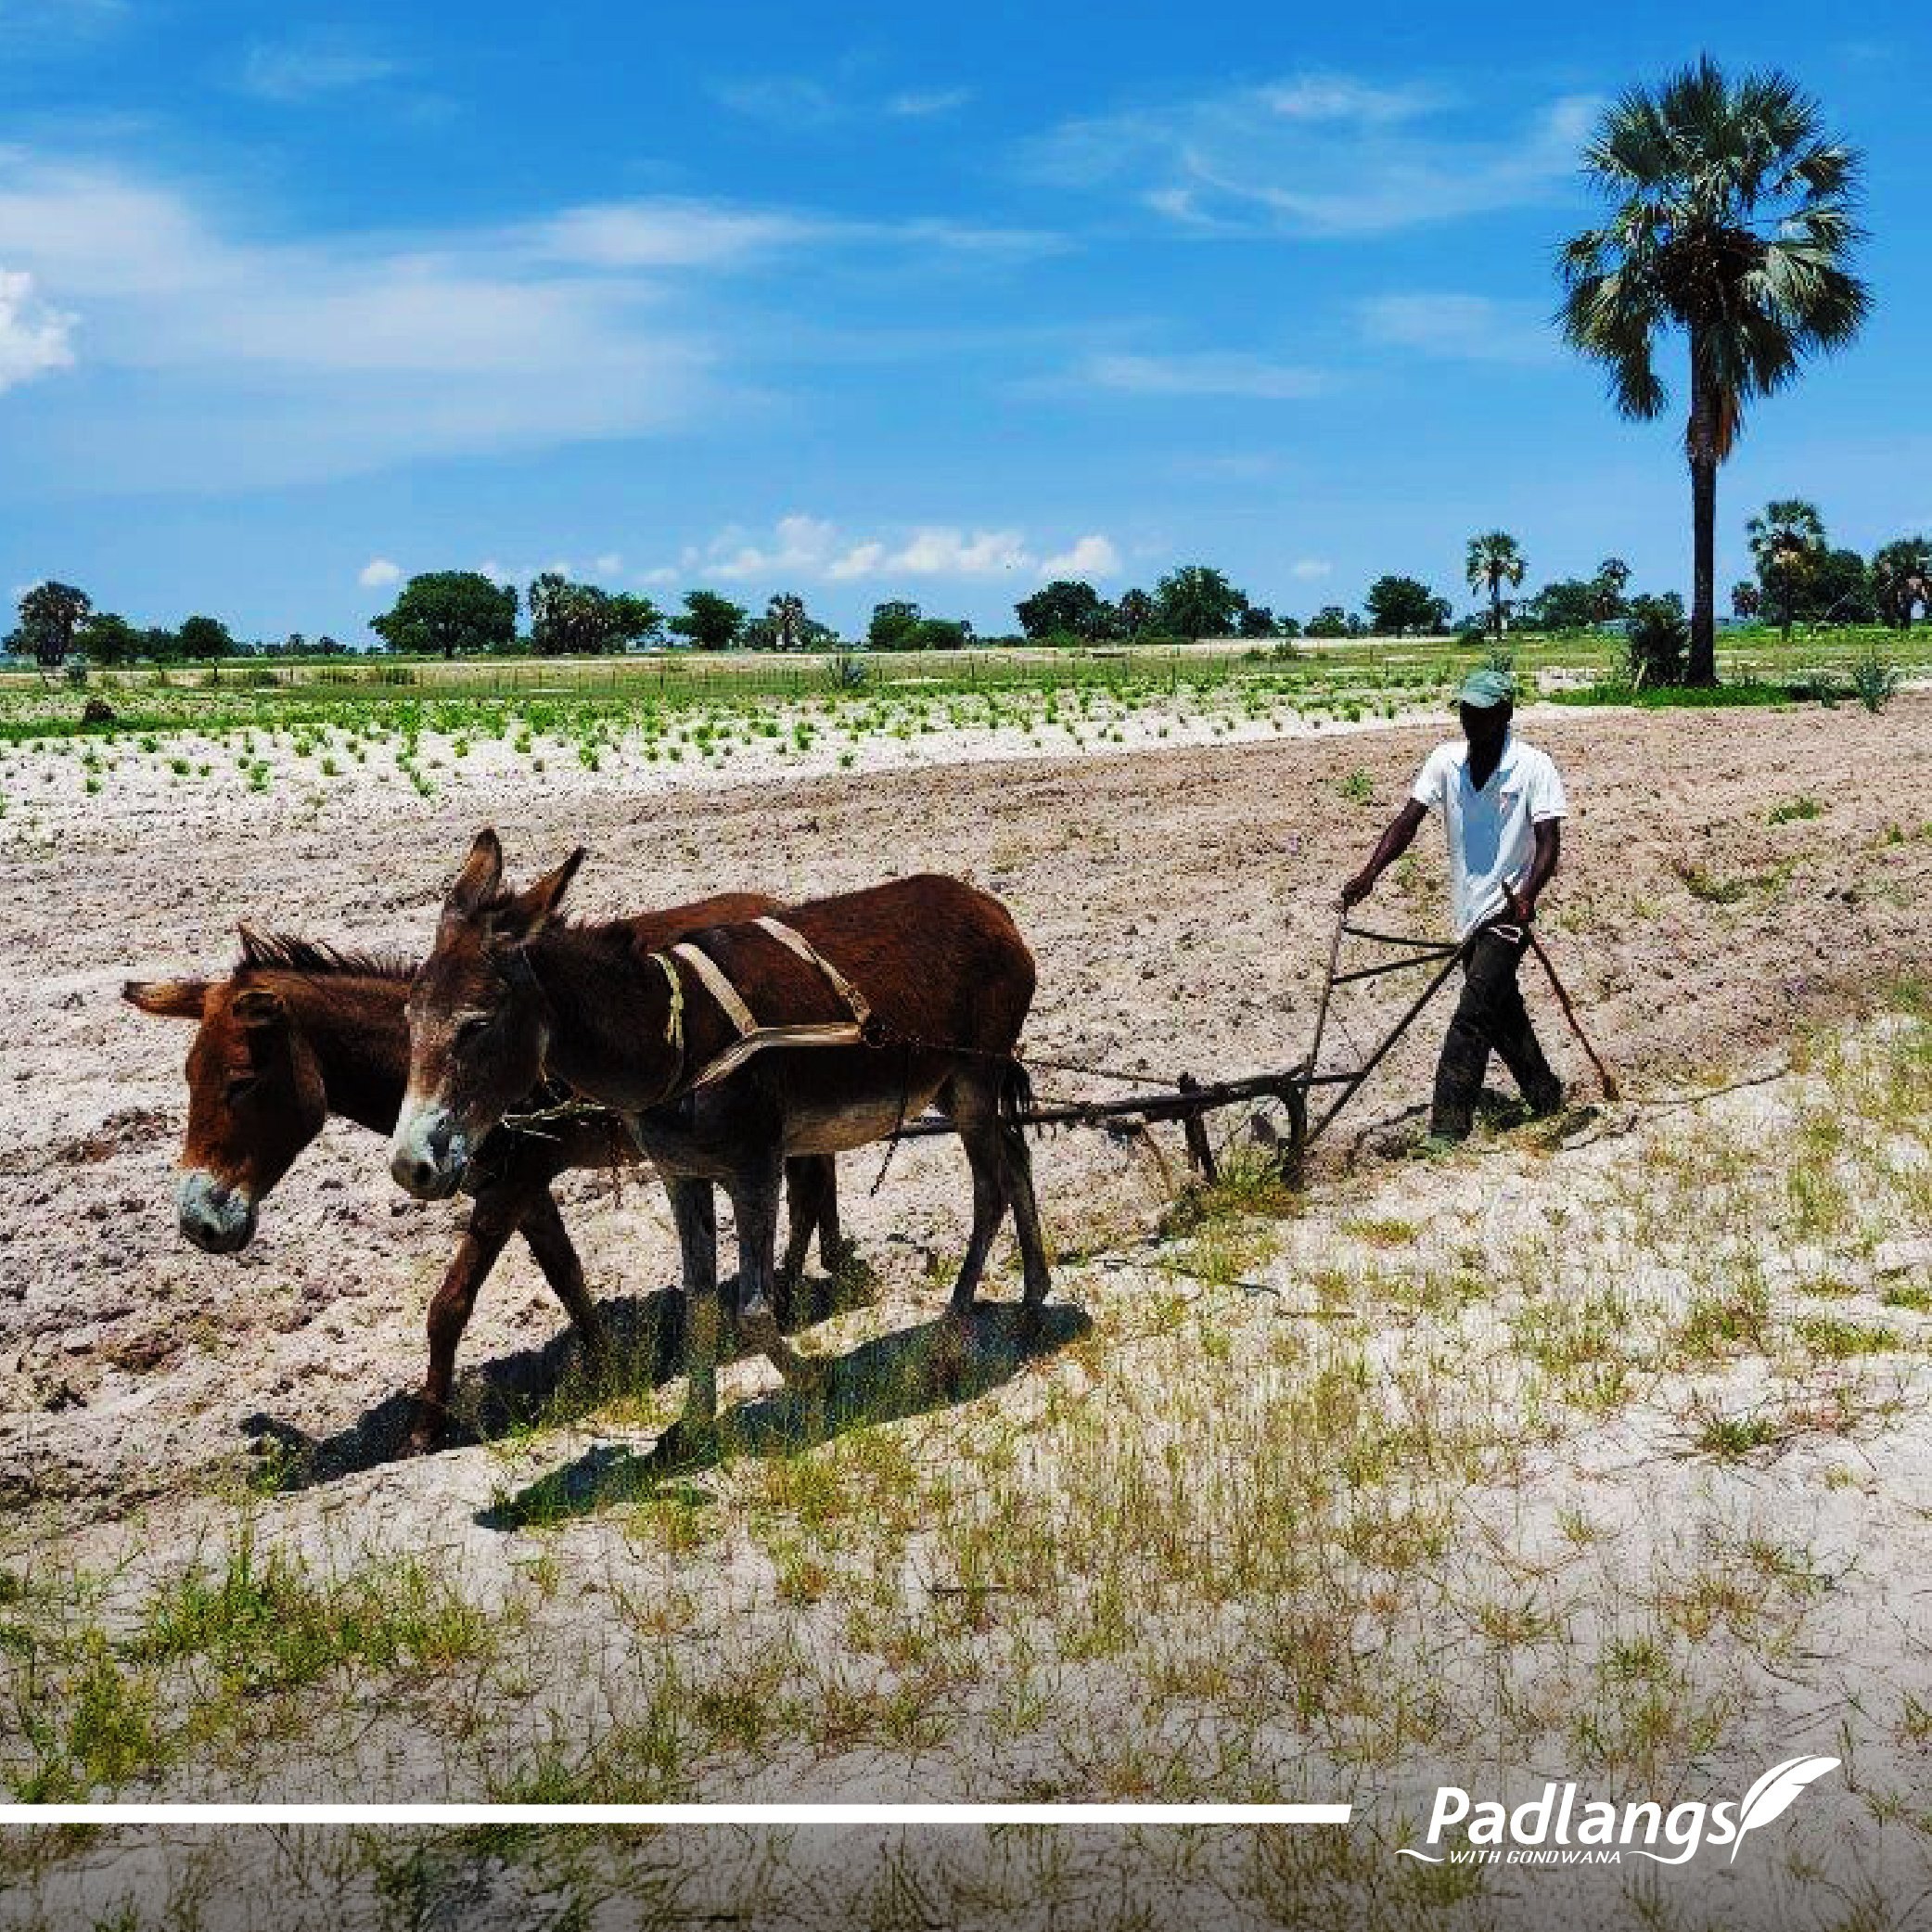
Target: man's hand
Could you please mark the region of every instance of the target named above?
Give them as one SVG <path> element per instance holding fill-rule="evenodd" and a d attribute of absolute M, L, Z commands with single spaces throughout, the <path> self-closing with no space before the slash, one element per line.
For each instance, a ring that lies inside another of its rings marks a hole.
<path fill-rule="evenodd" d="M 1510 914 L 1515 920 L 1527 926 L 1533 921 L 1536 906 L 1536 895 L 1530 890 L 1514 889 L 1505 881 L 1503 889 Z"/>
<path fill-rule="evenodd" d="M 1368 897 L 1373 889 L 1375 878 L 1374 874 L 1363 873 L 1349 879 L 1343 886 L 1340 892 L 1340 905 L 1344 911 L 1350 909 Z"/>

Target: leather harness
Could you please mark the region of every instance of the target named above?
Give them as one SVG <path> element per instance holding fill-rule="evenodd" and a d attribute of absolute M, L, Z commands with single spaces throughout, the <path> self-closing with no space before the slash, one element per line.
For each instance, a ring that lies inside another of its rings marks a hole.
<path fill-rule="evenodd" d="M 652 954 L 671 981 L 672 1004 L 665 1036 L 683 1055 L 685 988 L 680 966 L 692 972 L 734 1028 L 738 1037 L 689 1078 L 681 1073 L 672 1092 L 676 1096 L 693 1093 L 725 1078 L 756 1054 L 770 1047 L 846 1045 L 875 1043 L 880 1034 L 869 1004 L 858 989 L 800 932 L 774 917 L 763 915 L 751 922 L 819 972 L 845 1004 L 851 1017 L 843 1021 L 761 1025 L 725 971 L 696 943 L 684 941 Z"/>

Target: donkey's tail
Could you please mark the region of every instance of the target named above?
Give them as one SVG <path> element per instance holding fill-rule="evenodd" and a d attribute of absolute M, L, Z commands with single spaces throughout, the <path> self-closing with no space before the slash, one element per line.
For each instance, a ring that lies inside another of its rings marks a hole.
<path fill-rule="evenodd" d="M 1000 1121 L 1017 1132 L 1022 1130 L 1034 1104 L 1034 1093 L 1030 1074 L 1023 1062 L 1016 1056 L 1008 1058 L 1001 1070 L 997 1105 Z"/>

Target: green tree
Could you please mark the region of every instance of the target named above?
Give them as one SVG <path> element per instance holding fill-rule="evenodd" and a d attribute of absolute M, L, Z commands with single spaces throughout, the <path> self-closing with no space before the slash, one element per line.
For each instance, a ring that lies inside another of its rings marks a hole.
<path fill-rule="evenodd" d="M 1470 538 L 1466 549 L 1465 578 L 1471 591 L 1487 593 L 1490 601 L 1489 628 L 1491 636 L 1500 641 L 1504 628 L 1506 601 L 1503 594 L 1504 584 L 1514 589 L 1521 584 L 1528 566 L 1516 539 L 1504 531 L 1494 531 Z"/>
<path fill-rule="evenodd" d="M 370 620 L 370 627 L 391 651 L 440 655 L 448 660 L 460 652 L 501 650 L 514 646 L 518 599 L 514 585 L 499 585 L 480 572 L 441 570 L 411 577 L 390 610 Z"/>
<path fill-rule="evenodd" d="M 1277 635 L 1277 621 L 1272 609 L 1264 606 L 1248 605 L 1242 610 L 1237 621 L 1237 634 L 1246 639 L 1261 639 Z"/>
<path fill-rule="evenodd" d="M 904 600 L 888 600 L 875 606 L 868 626 L 867 640 L 872 648 L 885 650 L 910 648 L 908 642 L 921 622 L 921 608 L 915 603 Z"/>
<path fill-rule="evenodd" d="M 59 666 L 73 648 L 78 629 L 92 610 L 91 599 L 83 590 L 51 580 L 36 584 L 20 595 L 18 605 L 18 630 L 10 643 L 19 652 L 32 655 L 44 670 Z"/>
<path fill-rule="evenodd" d="M 1823 521 L 1815 505 L 1802 499 L 1783 499 L 1771 502 L 1762 515 L 1750 518 L 1746 527 L 1748 543 L 1764 592 L 1777 606 L 1783 635 L 1788 640 L 1797 610 L 1798 587 L 1827 549 Z"/>
<path fill-rule="evenodd" d="M 770 625 L 775 647 L 783 652 L 803 649 L 810 621 L 804 601 L 797 593 L 782 592 L 772 596 L 767 607 L 766 621 Z"/>
<path fill-rule="evenodd" d="M 1248 600 L 1220 570 L 1204 565 L 1185 565 L 1160 579 L 1153 595 L 1158 628 L 1183 637 L 1193 638 L 1233 635 Z"/>
<path fill-rule="evenodd" d="M 621 649 L 646 647 L 661 643 L 666 624 L 665 615 L 650 597 L 637 593 L 614 593 L 607 595 L 606 606 L 609 626 L 610 647 Z"/>
<path fill-rule="evenodd" d="M 744 608 L 710 590 L 697 589 L 685 594 L 685 611 L 669 621 L 672 632 L 687 639 L 695 648 L 710 651 L 724 651 L 737 642 L 748 614 Z"/>
<path fill-rule="evenodd" d="M 94 611 L 81 623 L 75 634 L 75 644 L 91 663 L 105 666 L 129 664 L 144 653 L 144 633 L 118 613 Z"/>
<path fill-rule="evenodd" d="M 1655 90 L 1631 88 L 1605 113 L 1582 157 L 1590 182 L 1614 204 L 1606 223 L 1574 237 L 1562 252 L 1564 336 L 1576 350 L 1607 365 L 1614 404 L 1631 419 L 1653 420 L 1668 407 L 1669 394 L 1655 366 L 1658 336 L 1680 329 L 1688 340 L 1689 396 L 1684 444 L 1692 481 L 1694 585 L 1688 682 L 1715 684 L 1715 561 L 1716 472 L 1734 446 L 1746 405 L 1786 386 L 1811 354 L 1837 350 L 1854 337 L 1869 308 L 1869 291 L 1849 267 L 1861 233 L 1852 214 L 1862 161 L 1854 150 L 1827 137 L 1816 105 L 1786 76 L 1771 70 L 1730 82 L 1707 55 Z"/>
<path fill-rule="evenodd" d="M 1092 640 L 1117 634 L 1120 622 L 1119 611 L 1091 585 L 1080 580 L 1055 580 L 1016 605 L 1016 614 L 1027 637 L 1036 639 L 1065 635 Z"/>
<path fill-rule="evenodd" d="M 1798 610 L 1805 621 L 1819 624 L 1865 624 L 1877 621 L 1878 611 L 1869 569 L 1862 555 L 1851 548 L 1827 548 L 1813 560 L 1798 589 Z"/>
<path fill-rule="evenodd" d="M 532 645 L 543 655 L 600 655 L 661 637 L 663 616 L 650 598 L 628 593 L 608 593 L 596 586 L 571 582 L 557 572 L 544 572 L 532 582 L 528 595 Z"/>
<path fill-rule="evenodd" d="M 1372 633 L 1397 635 L 1441 631 L 1448 627 L 1452 614 L 1449 603 L 1418 580 L 1400 575 L 1385 575 L 1375 580 L 1365 594 L 1364 606 Z"/>
<path fill-rule="evenodd" d="M 1599 565 L 1593 582 L 1595 593 L 1593 618 L 1595 622 L 1610 622 L 1624 614 L 1626 591 L 1631 575 L 1631 567 L 1619 557 L 1613 556 L 1605 558 Z"/>
<path fill-rule="evenodd" d="M 1117 609 L 1122 633 L 1129 638 L 1135 638 L 1154 626 L 1158 614 L 1154 599 L 1145 591 L 1135 588 L 1123 593 L 1118 603 Z"/>
<path fill-rule="evenodd" d="M 1523 613 L 1525 621 L 1538 629 L 1552 632 L 1582 631 L 1593 629 L 1600 621 L 1601 589 L 1598 580 L 1563 579 L 1545 584 L 1528 601 Z"/>
<path fill-rule="evenodd" d="M 1753 620 L 1761 613 L 1762 598 L 1760 586 L 1753 580 L 1745 579 L 1734 583 L 1730 595 L 1732 615 L 1740 620 Z"/>
<path fill-rule="evenodd" d="M 1910 629 L 1915 606 L 1923 608 L 1932 618 L 1932 540 L 1923 537 L 1910 537 L 1888 543 L 1874 553 L 1869 569 L 1874 596 L 1881 621 L 1898 629 Z"/>
<path fill-rule="evenodd" d="M 183 621 L 174 635 L 181 657 L 196 660 L 210 660 L 237 655 L 237 643 L 227 625 L 223 621 L 205 615 L 192 615 Z"/>
<path fill-rule="evenodd" d="M 1342 637 L 1357 633 L 1357 624 L 1340 606 L 1330 605 L 1321 608 L 1309 620 L 1304 632 L 1308 637 L 1321 639 Z"/>

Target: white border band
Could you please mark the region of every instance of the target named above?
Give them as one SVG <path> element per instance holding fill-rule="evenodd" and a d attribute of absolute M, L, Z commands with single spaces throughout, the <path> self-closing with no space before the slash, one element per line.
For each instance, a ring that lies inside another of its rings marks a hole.
<path fill-rule="evenodd" d="M 178 1803 L 0 1804 L 0 1826 L 414 1825 L 453 1827 L 481 1825 L 999 1826 L 1005 1825 L 1128 1826 L 1335 1825 L 1350 1822 L 1349 1803 L 1159 1804 L 1014 1803 L 1010 1804 L 531 1804 Z"/>

